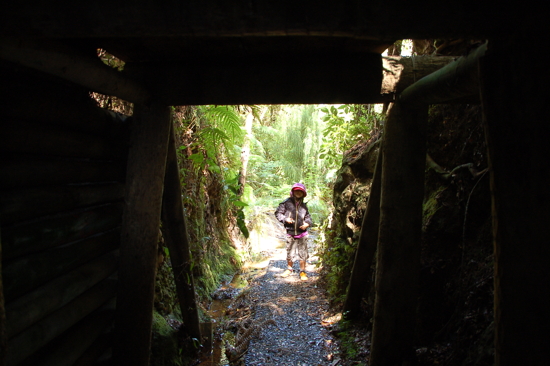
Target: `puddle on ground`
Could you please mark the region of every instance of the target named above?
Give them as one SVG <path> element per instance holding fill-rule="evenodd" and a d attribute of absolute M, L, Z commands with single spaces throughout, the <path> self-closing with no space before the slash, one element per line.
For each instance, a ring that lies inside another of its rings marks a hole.
<path fill-rule="evenodd" d="M 206 354 L 202 356 L 199 365 L 202 366 L 211 366 L 228 365 L 229 362 L 225 354 L 225 341 L 232 345 L 235 343 L 234 334 L 230 331 L 220 334 L 221 329 L 217 329 L 223 325 L 224 317 L 227 313 L 232 302 L 240 293 L 248 287 L 248 282 L 243 274 L 235 274 L 231 282 L 222 285 L 215 293 L 211 304 L 206 314 L 212 319 L 212 330 L 213 334 L 212 347 L 210 354 Z M 255 277 L 262 268 L 251 268 L 247 271 L 247 275 Z"/>

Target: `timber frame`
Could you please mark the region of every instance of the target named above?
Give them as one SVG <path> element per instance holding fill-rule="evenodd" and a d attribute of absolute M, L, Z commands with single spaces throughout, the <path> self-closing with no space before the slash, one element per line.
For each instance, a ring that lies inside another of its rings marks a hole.
<path fill-rule="evenodd" d="M 400 365 L 407 360 L 413 340 L 425 155 L 425 119 L 429 103 L 482 103 L 490 168 L 495 258 L 495 365 L 541 365 L 548 361 L 550 290 L 549 250 L 550 224 L 550 171 L 545 153 L 550 127 L 547 116 L 549 73 L 530 67 L 529 50 L 538 49 L 548 39 L 544 3 L 510 2 L 496 6 L 485 2 L 466 5 L 460 0 L 423 4 L 397 0 L 390 5 L 380 0 L 352 2 L 309 1 L 293 2 L 196 0 L 188 1 L 163 1 L 129 7 L 101 0 L 79 4 L 78 9 L 43 2 L 30 7 L 18 1 L 0 5 L 0 73 L 1 78 L 0 171 L 0 253 L 2 274 L 0 284 L 0 365 L 75 364 L 148 365 L 158 226 L 161 219 L 168 224 L 167 239 L 174 268 L 181 268 L 177 291 L 190 334 L 201 338 L 193 287 L 182 274 L 189 271 L 189 251 L 170 126 L 169 106 L 205 104 L 357 103 L 393 102 L 374 179 L 378 187 L 370 198 L 350 288 L 366 286 L 360 269 L 369 267 L 378 248 L 373 338 L 370 366 Z M 489 41 L 456 60 L 430 57 L 414 62 L 379 56 L 394 40 L 462 38 Z M 102 110 L 91 103 L 88 91 L 109 94 L 136 104 L 132 118 Z M 99 62 L 96 52 L 99 47 L 126 62 L 121 73 Z M 348 296 L 346 306 L 352 316 L 361 298 Z"/>

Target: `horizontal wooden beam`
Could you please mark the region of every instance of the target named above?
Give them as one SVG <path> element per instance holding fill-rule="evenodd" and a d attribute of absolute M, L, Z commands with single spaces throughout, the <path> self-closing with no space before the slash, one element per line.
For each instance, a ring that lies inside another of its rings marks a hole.
<path fill-rule="evenodd" d="M 124 196 L 124 184 L 120 183 L 107 183 L 103 184 L 66 185 L 38 187 L 25 189 L 4 191 L 0 192 L 0 223 L 3 225 L 8 225 L 31 219 L 39 218 L 43 216 L 59 214 L 89 206 L 93 206 L 121 201 Z"/>
<path fill-rule="evenodd" d="M 521 6 L 514 2 L 499 5 L 497 9 L 491 2 L 479 2 L 474 6 L 464 6 L 463 0 L 449 0 L 443 8 L 435 3 L 421 5 L 407 0 L 396 0 L 388 7 L 386 1 L 380 0 L 340 2 L 307 0 L 285 2 L 261 1 L 222 1 L 218 0 L 158 1 L 130 6 L 106 0 L 98 0 L 67 9 L 63 3 L 40 3 L 29 6 L 23 2 L 10 2 L 3 6 L 0 15 L 0 35 L 43 37 L 127 37 L 191 35 L 254 36 L 277 35 L 319 35 L 397 39 L 412 38 L 487 37 L 503 30 L 510 31 L 509 21 L 514 19 L 514 27 L 521 28 L 526 27 L 534 31 L 544 31 L 544 12 L 543 2 Z"/>
<path fill-rule="evenodd" d="M 305 54 L 295 53 L 265 54 L 241 53 L 221 58 L 202 58 L 198 55 L 191 57 L 185 62 L 139 63 L 128 63 L 125 69 L 136 78 L 143 77 L 147 86 L 162 103 L 170 105 L 232 104 L 261 104 L 368 103 L 380 99 L 380 87 L 382 79 L 382 62 L 379 54 L 365 53 L 334 54 L 322 52 Z"/>
<path fill-rule="evenodd" d="M 383 67 L 383 76 L 381 94 L 389 94 L 393 93 L 398 94 L 424 77 L 440 69 L 454 61 L 457 57 L 449 56 L 431 56 L 425 55 L 423 56 L 406 57 L 396 56 L 390 56 L 382 57 Z"/>
<path fill-rule="evenodd" d="M 81 320 L 99 308 L 109 300 L 116 296 L 117 282 L 113 279 L 105 279 L 61 308 L 52 313 L 48 316 L 8 341 L 7 365 L 16 365 L 69 329 Z M 48 363 L 51 364 L 59 364 L 57 363 Z"/>
<path fill-rule="evenodd" d="M 2 226 L 2 260 L 6 261 L 21 256 L 50 249 L 108 231 L 120 225 L 122 218 L 123 202 L 115 202 L 73 211 L 46 217 L 41 220 L 34 220 L 20 224 Z"/>
<path fill-rule="evenodd" d="M 486 44 L 483 44 L 468 55 L 460 58 L 435 72 L 421 79 L 403 91 L 398 99 L 403 103 L 409 105 L 425 105 L 452 102 L 458 100 L 473 102 L 480 102 L 478 63 L 479 59 L 485 54 L 487 48 Z"/>
<path fill-rule="evenodd" d="M 20 297 L 6 305 L 6 315 L 7 319 L 6 324 L 8 338 L 11 338 L 25 329 L 31 326 L 52 312 L 57 310 L 90 288 L 116 271 L 118 260 L 118 253 L 114 252 L 110 252 L 86 264 L 58 277 L 44 285 L 29 293 Z"/>
<path fill-rule="evenodd" d="M 150 94 L 136 82 L 125 77 L 118 71 L 102 63 L 98 57 L 86 55 L 62 44 L 49 41 L 21 40 L 4 38 L 0 40 L 0 58 L 12 62 L 45 72 L 86 87 L 93 91 L 109 95 L 113 95 L 131 102 L 147 102 L 150 98 Z"/>
<path fill-rule="evenodd" d="M 108 252 L 116 249 L 120 243 L 120 230 L 115 229 L 107 233 L 88 238 L 84 240 L 46 251 L 47 252 L 37 253 L 3 264 L 3 281 L 5 301 L 9 303 L 19 297 L 45 284 L 49 281 L 82 265 Z M 26 272 L 25 276 L 18 275 Z M 28 271 L 29 267 L 34 270 Z"/>
<path fill-rule="evenodd" d="M 22 120 L 8 118 L 3 120 L 0 129 L 0 151 L 12 153 L 14 156 L 26 154 L 34 154 L 44 157 L 87 158 L 97 160 L 112 160 L 117 159 L 124 160 L 128 152 L 128 148 L 125 139 L 118 140 L 96 136 L 81 132 L 77 132 L 63 126 L 55 126 L 42 123 L 33 123 Z"/>

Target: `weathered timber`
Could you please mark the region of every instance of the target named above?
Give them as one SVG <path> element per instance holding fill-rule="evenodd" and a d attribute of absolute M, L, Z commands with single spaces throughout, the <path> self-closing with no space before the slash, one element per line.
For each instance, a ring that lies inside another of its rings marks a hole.
<path fill-rule="evenodd" d="M 15 40 L 3 38 L 0 42 L 0 58 L 54 75 L 103 94 L 112 95 L 131 102 L 147 102 L 150 98 L 149 92 L 136 82 L 126 77 L 121 73 L 105 64 L 95 55 L 90 53 L 86 54 L 80 52 L 76 52 L 74 48 L 50 40 L 46 41 L 24 40 Z"/>
<path fill-rule="evenodd" d="M 380 86 L 382 78 L 380 54 L 360 52 L 345 57 L 323 51 L 316 53 L 271 53 L 267 54 L 239 53 L 229 58 L 196 55 L 177 62 L 127 64 L 125 70 L 131 73 L 141 75 L 162 102 L 169 105 L 197 104 L 277 104 L 300 103 L 365 103 L 371 100 L 380 100 Z"/>
<path fill-rule="evenodd" d="M 468 55 L 460 58 L 437 71 L 421 79 L 406 89 L 400 94 L 399 99 L 402 103 L 406 103 L 412 105 L 423 105 L 454 102 L 465 102 L 480 103 L 479 92 L 478 63 L 479 58 L 483 56 L 487 48 L 485 43 L 474 50 Z"/>
<path fill-rule="evenodd" d="M 390 56 L 382 57 L 383 67 L 383 76 L 381 94 L 401 93 L 402 91 L 422 78 L 438 70 L 447 65 L 456 59 L 456 57 L 448 56 L 416 56 L 412 57 Z"/>
<path fill-rule="evenodd" d="M 550 169 L 548 161 L 548 138 L 550 131 L 548 120 L 548 91 L 546 86 L 550 80 L 548 71 L 541 72 L 540 67 L 527 67 L 532 56 L 528 53 L 509 51 L 517 47 L 528 49 L 548 40 L 547 36 L 542 38 L 529 34 L 522 37 L 508 37 L 489 41 L 487 53 L 480 60 L 481 92 L 485 131 L 488 148 L 492 208 L 495 272 L 494 276 L 495 362 L 496 366 L 527 365 L 546 365 L 549 359 L 548 346 L 550 342 L 550 267 L 548 261 L 550 257 L 550 191 L 547 186 L 550 181 Z"/>
<path fill-rule="evenodd" d="M 115 272 L 118 261 L 118 253 L 113 252 L 105 255 L 59 277 L 51 281 L 31 292 L 16 299 L 7 304 L 6 309 L 6 315 L 7 319 L 6 324 L 8 338 L 11 338 L 22 331 L 54 311 L 60 308 L 102 280 L 106 278 Z"/>
<path fill-rule="evenodd" d="M 104 109 L 98 107 L 96 102 L 89 96 L 89 90 L 80 86 L 70 85 L 64 81 L 25 67 L 18 67 L 13 64 L 0 60 L 0 74 L 2 78 L 0 85 L 0 95 L 10 95 L 10 98 L 0 98 L 0 110 L 7 119 L 34 121 L 43 124 L 62 126 L 69 129 L 106 138 L 125 138 L 127 116 Z"/>
<path fill-rule="evenodd" d="M 0 16 L 0 34 L 4 36 L 27 37 L 37 36 L 59 38 L 110 38 L 151 37 L 150 43 L 155 44 L 154 37 L 201 36 L 219 36 L 226 37 L 278 35 L 329 35 L 368 39 L 403 39 L 408 38 L 421 39 L 437 37 L 444 38 L 468 37 L 474 39 L 481 36 L 498 35 L 511 30 L 510 19 L 518 18 L 518 25 L 534 31 L 544 32 L 544 7 L 538 2 L 521 7 L 514 3 L 501 5 L 497 14 L 492 3 L 481 2 L 474 7 L 463 6 L 463 2 L 456 0 L 449 1 L 446 7 L 434 7 L 426 12 L 426 7 L 403 0 L 396 0 L 389 8 L 386 2 L 380 1 L 335 3 L 330 1 L 275 2 L 259 1 L 252 4 L 239 1 L 221 4 L 218 0 L 194 0 L 183 3 L 164 1 L 136 7 L 130 12 L 121 4 L 114 4 L 106 0 L 99 0 L 93 4 L 85 4 L 69 12 L 62 4 L 39 4 L 30 8 L 23 3 L 8 4 Z M 401 13 L 397 14 L 392 10 L 398 7 Z"/>
<path fill-rule="evenodd" d="M 99 335 L 97 339 L 92 343 L 72 365 L 73 366 L 98 366 L 98 358 L 108 356 L 108 353 L 112 345 L 113 340 L 113 336 L 112 332 L 106 332 Z M 113 308 L 112 314 L 114 318 L 114 306 Z M 110 356 L 112 357 L 112 353 Z"/>
<path fill-rule="evenodd" d="M 29 254 L 73 242 L 97 234 L 108 231 L 121 225 L 123 202 L 116 202 L 79 210 L 68 212 L 38 220 L 4 227 L 2 233 L 3 247 L 3 260 L 10 260 L 16 257 Z"/>
<path fill-rule="evenodd" d="M 119 270 L 119 290 L 117 301 L 114 356 L 117 363 L 138 366 L 148 366 L 149 360 L 155 278 L 157 263 L 157 250 L 167 151 L 171 123 L 169 108 L 158 104 L 145 105 L 135 104 L 130 151 L 128 160 L 125 201 L 126 205 L 124 214 L 121 238 L 121 260 Z"/>
<path fill-rule="evenodd" d="M 82 265 L 104 254 L 117 248 L 120 242 L 120 231 L 116 229 L 101 235 L 96 235 L 87 239 L 59 247 L 53 248 L 44 252 L 35 253 L 3 264 L 4 276 L 4 294 L 5 298 L 8 303 L 17 298 L 57 277 Z"/>
<path fill-rule="evenodd" d="M 3 122 L 0 128 L 0 147 L 1 151 L 6 152 L 24 154 L 34 154 L 42 156 L 60 156 L 65 157 L 99 159 L 111 160 L 117 158 L 124 158 L 127 151 L 127 146 L 123 143 L 117 142 L 107 139 L 79 132 L 72 131 L 60 126 L 49 126 L 39 123 L 33 123 L 21 120 L 14 119 Z"/>
<path fill-rule="evenodd" d="M 116 293 L 116 281 L 111 279 L 106 279 L 90 289 L 63 307 L 52 313 L 50 315 L 14 337 L 8 341 L 8 349 L 6 365 L 16 365 L 23 360 L 44 346 L 98 308 L 108 300 L 114 297 Z"/>
<path fill-rule="evenodd" d="M 21 366 L 46 366 L 50 365 L 63 366 L 71 366 L 75 365 L 77 360 L 87 353 L 87 349 L 96 342 L 95 341 L 103 337 L 103 333 L 109 330 L 112 326 L 115 313 L 115 299 L 111 299 L 100 308 L 83 319 L 65 333 L 60 336 L 45 346 L 28 359 L 22 362 Z M 91 360 L 87 365 L 98 365 L 97 359 Z"/>
<path fill-rule="evenodd" d="M 346 318 L 353 319 L 357 317 L 360 313 L 360 305 L 364 294 L 368 294 L 372 285 L 369 276 L 371 267 L 378 242 L 378 238 L 380 215 L 380 206 L 382 163 L 382 158 L 381 147 L 382 143 L 379 143 L 379 148 L 374 175 L 372 180 L 371 189 L 361 227 L 361 231 L 352 271 L 347 291 L 346 298 L 343 309 Z"/>
<path fill-rule="evenodd" d="M 414 357 L 413 340 L 416 319 L 416 309 L 419 276 L 422 218 L 422 205 L 424 193 L 424 173 L 426 161 L 427 106 L 419 109 L 406 108 L 398 102 L 393 105 L 386 122 L 382 150 L 382 172 L 379 234 L 375 284 L 376 288 L 370 366 L 389 366 L 400 365 L 412 355 Z"/>
<path fill-rule="evenodd" d="M 175 143 L 174 130 L 172 127 L 170 137 L 167 156 L 162 207 L 162 217 L 164 237 L 167 246 L 169 250 L 183 321 L 190 336 L 197 339 L 201 340 L 200 324 L 195 296 L 194 281 L 191 266 L 190 246 L 181 198 L 182 192 Z"/>
<path fill-rule="evenodd" d="M 0 161 L 0 170 L 4 176 L 0 182 L 0 189 L 8 189 L 63 184 L 86 183 L 117 182 L 123 182 L 125 177 L 125 167 L 122 162 L 102 161 L 91 161 L 88 159 L 65 159 L 53 158 L 49 159 L 37 156 L 32 156 L 26 155 L 24 156 L 16 155 Z"/>
<path fill-rule="evenodd" d="M 107 183 L 105 184 L 54 186 L 39 188 L 33 188 L 4 191 L 0 192 L 0 223 L 6 225 L 43 216 L 55 214 L 90 206 L 119 201 L 123 199 L 124 193 L 124 185 L 120 183 Z"/>

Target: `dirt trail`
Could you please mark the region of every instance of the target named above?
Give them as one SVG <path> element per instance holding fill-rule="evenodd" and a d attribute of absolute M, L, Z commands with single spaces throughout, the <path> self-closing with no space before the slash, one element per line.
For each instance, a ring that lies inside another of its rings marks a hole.
<path fill-rule="evenodd" d="M 266 214 L 263 233 L 270 235 L 261 240 L 265 254 L 270 256 L 262 273 L 251 281 L 248 296 L 248 303 L 254 315 L 254 323 L 262 326 L 261 332 L 252 339 L 244 359 L 245 365 L 338 365 L 339 359 L 334 354 L 337 348 L 330 330 L 338 316 L 330 316 L 328 304 L 324 291 L 318 284 L 319 276 L 315 263 L 317 259 L 314 255 L 314 232 L 309 236 L 308 244 L 310 255 L 306 269 L 309 279 L 303 282 L 299 277 L 299 266 L 295 263 L 295 273 L 285 278 L 280 276 L 286 268 L 286 255 L 283 228 L 272 215 Z M 273 322 L 266 322 L 272 318 Z"/>

